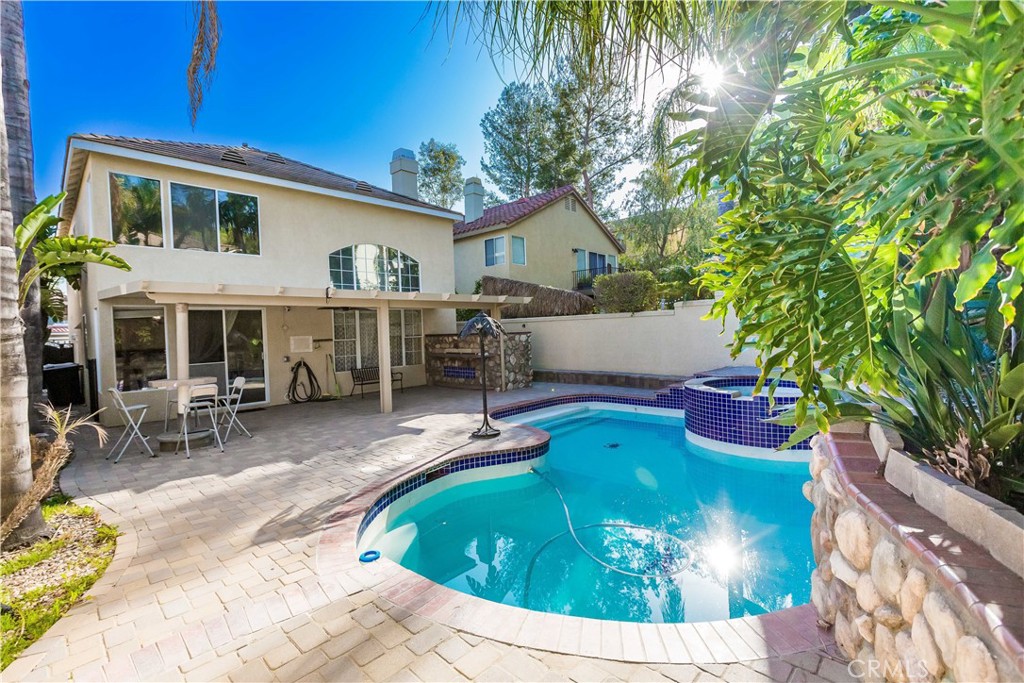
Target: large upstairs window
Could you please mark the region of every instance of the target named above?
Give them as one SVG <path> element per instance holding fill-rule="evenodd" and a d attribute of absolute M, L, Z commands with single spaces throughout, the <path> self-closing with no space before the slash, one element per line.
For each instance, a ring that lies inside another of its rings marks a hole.
<path fill-rule="evenodd" d="M 171 183 L 173 244 L 174 248 L 259 255 L 260 250 L 259 208 L 257 197 L 248 195 L 176 183 Z"/>
<path fill-rule="evenodd" d="M 137 176 L 110 172 L 109 179 L 111 214 L 111 229 L 112 241 L 120 244 L 163 247 L 163 230 L 160 180 Z"/>
<path fill-rule="evenodd" d="M 329 268 L 332 285 L 336 288 L 350 290 L 373 290 L 407 292 L 420 292 L 420 267 L 418 261 L 394 248 L 376 244 L 358 244 L 346 247 L 329 254 Z"/>

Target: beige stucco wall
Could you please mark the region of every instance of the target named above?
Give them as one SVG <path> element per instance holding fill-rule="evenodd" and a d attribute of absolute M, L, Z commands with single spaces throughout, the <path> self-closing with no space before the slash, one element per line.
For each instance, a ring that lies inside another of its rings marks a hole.
<path fill-rule="evenodd" d="M 69 309 L 72 331 L 84 316 L 89 334 L 77 333 L 78 360 L 97 359 L 101 406 L 108 405 L 105 390 L 116 382 L 113 342 L 113 305 L 147 305 L 145 300 L 98 301 L 98 292 L 117 285 L 142 280 L 189 283 L 261 285 L 320 288 L 329 285 L 328 253 L 355 243 L 383 244 L 397 248 L 420 262 L 421 292 L 453 292 L 455 287 L 451 220 L 250 181 L 103 154 L 93 153 L 84 169 L 82 191 L 73 221 L 75 233 L 110 238 L 109 172 L 133 174 L 161 180 L 165 248 L 118 245 L 113 251 L 131 264 L 131 272 L 89 265 L 80 297 L 73 296 Z M 261 249 L 260 256 L 171 249 L 170 196 L 169 181 L 255 195 L 259 198 Z M 270 404 L 284 403 L 292 365 L 298 358 L 289 351 L 289 336 L 310 335 L 320 340 L 334 336 L 330 312 L 313 308 L 299 308 L 265 307 L 268 396 Z M 455 330 L 454 310 L 426 310 L 424 316 L 424 333 L 447 333 Z M 330 341 L 306 357 L 326 392 L 330 388 L 326 375 L 325 355 L 334 350 Z M 169 373 L 176 373 L 174 309 L 169 305 L 165 311 Z M 152 404 L 148 418 L 163 419 L 163 396 L 132 391 L 132 400 Z M 406 386 L 425 383 L 423 365 L 403 369 Z M 344 393 L 352 387 L 348 372 L 337 375 Z"/>
<path fill-rule="evenodd" d="M 730 317 L 723 331 L 721 322 L 700 319 L 710 310 L 711 301 L 678 302 L 672 310 L 635 313 L 514 319 L 505 321 L 507 331 L 532 331 L 534 369 L 588 371 L 686 376 L 724 366 L 754 364 L 754 354 L 746 350 L 735 360 L 730 358 L 728 347 L 737 323 Z"/>
<path fill-rule="evenodd" d="M 573 273 L 576 269 L 576 254 L 571 250 L 578 248 L 597 253 L 619 254 L 619 247 L 605 232 L 580 203 L 576 212 L 566 210 L 564 200 L 559 200 L 510 227 L 460 238 L 455 241 L 456 287 L 460 293 L 472 293 L 476 281 L 484 274 L 568 289 L 573 287 Z M 506 236 L 506 264 L 488 267 L 484 265 L 484 240 L 499 235 Z M 513 235 L 526 238 L 526 266 L 511 264 L 511 239 Z"/>

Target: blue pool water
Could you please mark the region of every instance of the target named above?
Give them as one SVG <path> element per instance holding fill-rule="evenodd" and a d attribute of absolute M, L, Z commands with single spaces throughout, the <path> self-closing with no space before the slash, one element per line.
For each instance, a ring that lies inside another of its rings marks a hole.
<path fill-rule="evenodd" d="M 547 612 L 635 622 L 696 622 L 754 615 L 808 602 L 813 562 L 809 537 L 810 504 L 801 496 L 801 484 L 807 479 L 806 464 L 769 462 L 723 455 L 686 443 L 682 419 L 602 410 L 589 411 L 533 424 L 552 433 L 550 452 L 536 463 L 534 472 L 456 485 L 435 494 L 388 521 L 385 533 L 370 542 L 389 558 L 438 583 L 488 600 Z M 569 511 L 576 537 L 569 533 L 565 507 Z"/>

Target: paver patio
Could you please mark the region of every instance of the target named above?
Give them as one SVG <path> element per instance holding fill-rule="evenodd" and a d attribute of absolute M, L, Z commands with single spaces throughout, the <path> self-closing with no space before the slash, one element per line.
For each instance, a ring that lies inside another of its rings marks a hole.
<path fill-rule="evenodd" d="M 572 680 L 730 680 L 846 680 L 850 677 L 829 636 L 822 634 L 814 646 L 796 654 L 720 664 L 643 664 L 557 654 L 484 639 L 409 612 L 345 577 L 319 574 L 317 552 L 325 520 L 352 495 L 396 472 L 468 442 L 467 435 L 478 423 L 479 393 L 435 388 L 416 388 L 397 395 L 394 414 L 378 414 L 376 401 L 358 399 L 279 407 L 245 414 L 243 419 L 255 438 L 232 437 L 224 454 L 210 448 L 194 451 L 192 460 L 166 453 L 153 460 L 131 449 L 117 466 L 107 462 L 93 440 L 79 439 L 76 458 L 62 474 L 61 487 L 81 503 L 93 505 L 122 531 L 114 561 L 89 595 L 3 673 L 4 680 L 132 681 L 137 680 L 327 681 Z M 595 387 L 540 383 L 530 389 L 491 395 L 492 406 L 560 393 L 594 391 Z M 606 392 L 641 393 L 622 389 L 601 389 Z"/>

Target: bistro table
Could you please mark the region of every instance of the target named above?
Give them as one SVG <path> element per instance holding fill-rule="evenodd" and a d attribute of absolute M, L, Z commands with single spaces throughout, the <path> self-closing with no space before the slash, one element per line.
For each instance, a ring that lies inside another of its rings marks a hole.
<path fill-rule="evenodd" d="M 149 380 L 149 386 L 158 389 L 162 389 L 169 393 L 176 390 L 177 394 L 176 399 L 179 409 L 176 413 L 178 421 L 182 419 L 180 407 L 188 404 L 190 387 L 206 384 L 217 384 L 217 378 L 213 376 L 201 376 L 184 379 L 163 379 Z M 158 437 L 158 441 L 163 442 L 168 440 L 175 441 L 178 433 L 167 431 L 169 397 L 165 404 L 165 432 Z M 180 421 L 178 427 L 180 432 Z"/>

